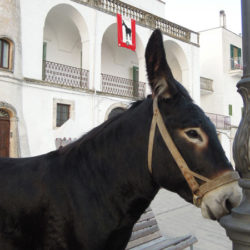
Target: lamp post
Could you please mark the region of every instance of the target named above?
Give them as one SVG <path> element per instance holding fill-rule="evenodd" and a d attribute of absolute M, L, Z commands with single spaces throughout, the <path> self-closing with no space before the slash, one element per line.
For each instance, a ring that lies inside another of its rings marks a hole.
<path fill-rule="evenodd" d="M 244 105 L 243 115 L 234 141 L 233 149 L 233 153 L 237 171 L 240 172 L 242 179 L 240 179 L 239 184 L 243 190 L 243 200 L 239 207 L 233 209 L 231 215 L 226 216 L 221 219 L 220 224 L 226 229 L 228 237 L 233 241 L 233 250 L 250 250 L 250 48 L 249 44 L 250 40 L 250 0 L 241 0 L 242 18 L 242 31 L 243 65 L 243 76 L 237 85 L 238 91 L 241 95 L 243 99 Z"/>

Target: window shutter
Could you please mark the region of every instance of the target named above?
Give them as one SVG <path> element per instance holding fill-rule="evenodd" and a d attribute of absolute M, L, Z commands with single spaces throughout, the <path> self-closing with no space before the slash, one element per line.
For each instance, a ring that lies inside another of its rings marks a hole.
<path fill-rule="evenodd" d="M 45 42 L 43 42 L 43 60 L 46 60 L 47 48 L 47 43 Z"/>
<path fill-rule="evenodd" d="M 138 84 L 139 80 L 139 67 L 135 66 L 134 65 L 132 69 L 133 71 L 133 95 L 134 97 L 138 97 L 139 95 L 139 82 Z"/>
<path fill-rule="evenodd" d="M 232 116 L 232 106 L 233 105 L 229 104 L 229 115 Z"/>
<path fill-rule="evenodd" d="M 137 81 L 138 83 L 139 79 L 139 68 L 137 66 L 133 66 L 133 81 Z"/>
<path fill-rule="evenodd" d="M 238 58 L 241 58 L 241 50 L 242 49 L 238 48 Z"/>

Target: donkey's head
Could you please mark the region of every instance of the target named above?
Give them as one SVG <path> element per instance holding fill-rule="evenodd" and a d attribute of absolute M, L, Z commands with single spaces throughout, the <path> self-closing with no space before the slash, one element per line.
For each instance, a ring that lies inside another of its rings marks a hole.
<path fill-rule="evenodd" d="M 193 197 L 200 199 L 200 206 L 204 217 L 214 219 L 218 219 L 222 216 L 230 212 L 231 208 L 236 206 L 241 202 L 242 194 L 237 182 L 238 177 L 225 155 L 217 136 L 216 129 L 204 112 L 194 103 L 188 93 L 182 85 L 175 80 L 166 60 L 161 31 L 157 30 L 153 32 L 146 49 L 146 61 L 148 78 L 152 91 L 152 96 L 154 104 L 154 116 L 151 127 L 150 137 L 151 143 L 154 146 L 149 147 L 149 161 L 150 169 L 152 163 L 152 174 L 155 181 L 161 186 L 175 192 L 188 201 L 192 203 Z M 167 128 L 165 133 L 162 127 Z M 172 136 L 168 139 L 168 133 Z M 162 119 L 162 124 L 158 121 Z"/>

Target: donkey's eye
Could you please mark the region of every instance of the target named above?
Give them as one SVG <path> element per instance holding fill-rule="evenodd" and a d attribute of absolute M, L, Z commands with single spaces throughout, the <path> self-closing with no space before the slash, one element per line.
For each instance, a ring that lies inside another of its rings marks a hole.
<path fill-rule="evenodd" d="M 185 132 L 189 138 L 193 139 L 197 139 L 201 141 L 202 141 L 202 138 L 201 137 L 196 130 L 189 130 Z"/>

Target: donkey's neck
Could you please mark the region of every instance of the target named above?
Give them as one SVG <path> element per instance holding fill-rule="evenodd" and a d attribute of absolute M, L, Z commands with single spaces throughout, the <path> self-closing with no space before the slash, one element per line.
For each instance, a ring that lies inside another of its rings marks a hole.
<path fill-rule="evenodd" d="M 132 108 L 111 123 L 100 133 L 83 146 L 86 157 L 94 157 L 95 160 L 91 162 L 89 166 L 83 166 L 94 170 L 96 174 L 102 178 L 100 182 L 101 188 L 119 210 L 123 215 L 128 214 L 136 219 L 144 211 L 156 194 L 159 188 L 153 180 L 148 168 L 147 159 L 147 153 L 149 130 L 152 117 L 152 101 L 146 100 L 134 108 Z"/>

